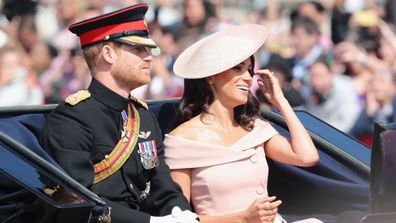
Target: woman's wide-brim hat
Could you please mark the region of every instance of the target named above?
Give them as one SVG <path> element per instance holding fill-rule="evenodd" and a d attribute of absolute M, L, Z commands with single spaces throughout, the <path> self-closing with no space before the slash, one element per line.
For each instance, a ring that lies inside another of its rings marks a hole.
<path fill-rule="evenodd" d="M 197 79 L 212 76 L 227 70 L 239 64 L 254 54 L 264 43 L 267 37 L 267 29 L 263 26 L 256 24 L 246 24 L 242 25 L 232 26 L 220 31 L 209 35 L 198 41 L 183 51 L 176 60 L 173 69 L 175 74 L 186 79 Z"/>

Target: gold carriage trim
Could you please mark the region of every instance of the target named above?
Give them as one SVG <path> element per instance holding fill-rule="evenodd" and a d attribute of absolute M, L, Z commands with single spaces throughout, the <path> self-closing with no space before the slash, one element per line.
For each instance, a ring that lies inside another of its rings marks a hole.
<path fill-rule="evenodd" d="M 113 174 L 118 171 L 131 155 L 135 147 L 138 138 L 140 122 L 140 118 L 137 109 L 129 102 L 128 109 L 128 118 L 126 126 L 126 132 L 109 155 L 106 155 L 105 159 L 104 159 L 98 163 L 94 164 L 94 172 L 95 174 L 93 183 L 95 184 L 105 179 Z"/>

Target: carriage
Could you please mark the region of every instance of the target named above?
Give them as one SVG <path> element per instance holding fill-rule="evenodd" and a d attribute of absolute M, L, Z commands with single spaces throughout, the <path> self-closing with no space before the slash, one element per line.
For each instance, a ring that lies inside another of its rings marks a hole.
<path fill-rule="evenodd" d="M 270 169 L 269 182 L 269 194 L 276 196 L 284 202 L 278 211 L 289 220 L 295 220 L 310 217 L 315 217 L 325 222 L 334 222 L 341 216 L 347 216 L 351 213 L 360 213 L 358 218 L 354 217 L 356 223 L 396 223 L 396 150 L 391 147 L 396 144 L 396 125 L 383 126 L 377 123 L 372 149 L 304 111 L 295 111 L 310 134 L 320 154 L 320 160 L 317 166 L 307 168 L 303 168 L 285 165 L 268 159 Z M 105 202 L 98 196 L 68 176 L 62 169 L 41 147 L 38 142 L 38 137 L 48 115 L 57 105 L 39 105 L 34 106 L 0 107 L 0 222 L 40 222 L 50 213 L 56 213 L 60 222 L 63 216 L 71 215 L 75 216 L 75 222 L 104 222 L 105 210 Z M 149 109 L 156 115 L 163 134 L 169 132 L 169 126 L 178 104 L 178 99 L 148 101 Z M 275 111 L 261 110 L 262 117 L 270 121 L 280 134 L 286 137 L 290 137 L 287 127 L 281 115 Z"/>

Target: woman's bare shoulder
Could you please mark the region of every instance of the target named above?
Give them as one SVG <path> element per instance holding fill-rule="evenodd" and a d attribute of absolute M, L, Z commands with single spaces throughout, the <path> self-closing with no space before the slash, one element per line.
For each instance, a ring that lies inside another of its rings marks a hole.
<path fill-rule="evenodd" d="M 183 138 L 191 140 L 196 140 L 196 136 L 198 135 L 198 132 L 200 132 L 204 126 L 203 123 L 198 120 L 194 118 L 183 123 L 167 134 L 169 134 L 169 135 Z"/>

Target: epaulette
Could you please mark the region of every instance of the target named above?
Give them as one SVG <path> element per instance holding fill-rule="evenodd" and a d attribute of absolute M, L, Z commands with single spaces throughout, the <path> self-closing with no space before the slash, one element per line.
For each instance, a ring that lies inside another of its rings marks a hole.
<path fill-rule="evenodd" d="M 147 110 L 148 110 L 148 105 L 143 101 L 133 96 L 130 96 L 130 98 L 132 101 L 137 103 L 143 107 Z"/>
<path fill-rule="evenodd" d="M 73 106 L 84 100 L 89 99 L 91 95 L 89 91 L 87 90 L 80 90 L 75 93 L 71 95 L 68 96 L 65 100 L 66 103 Z"/>

